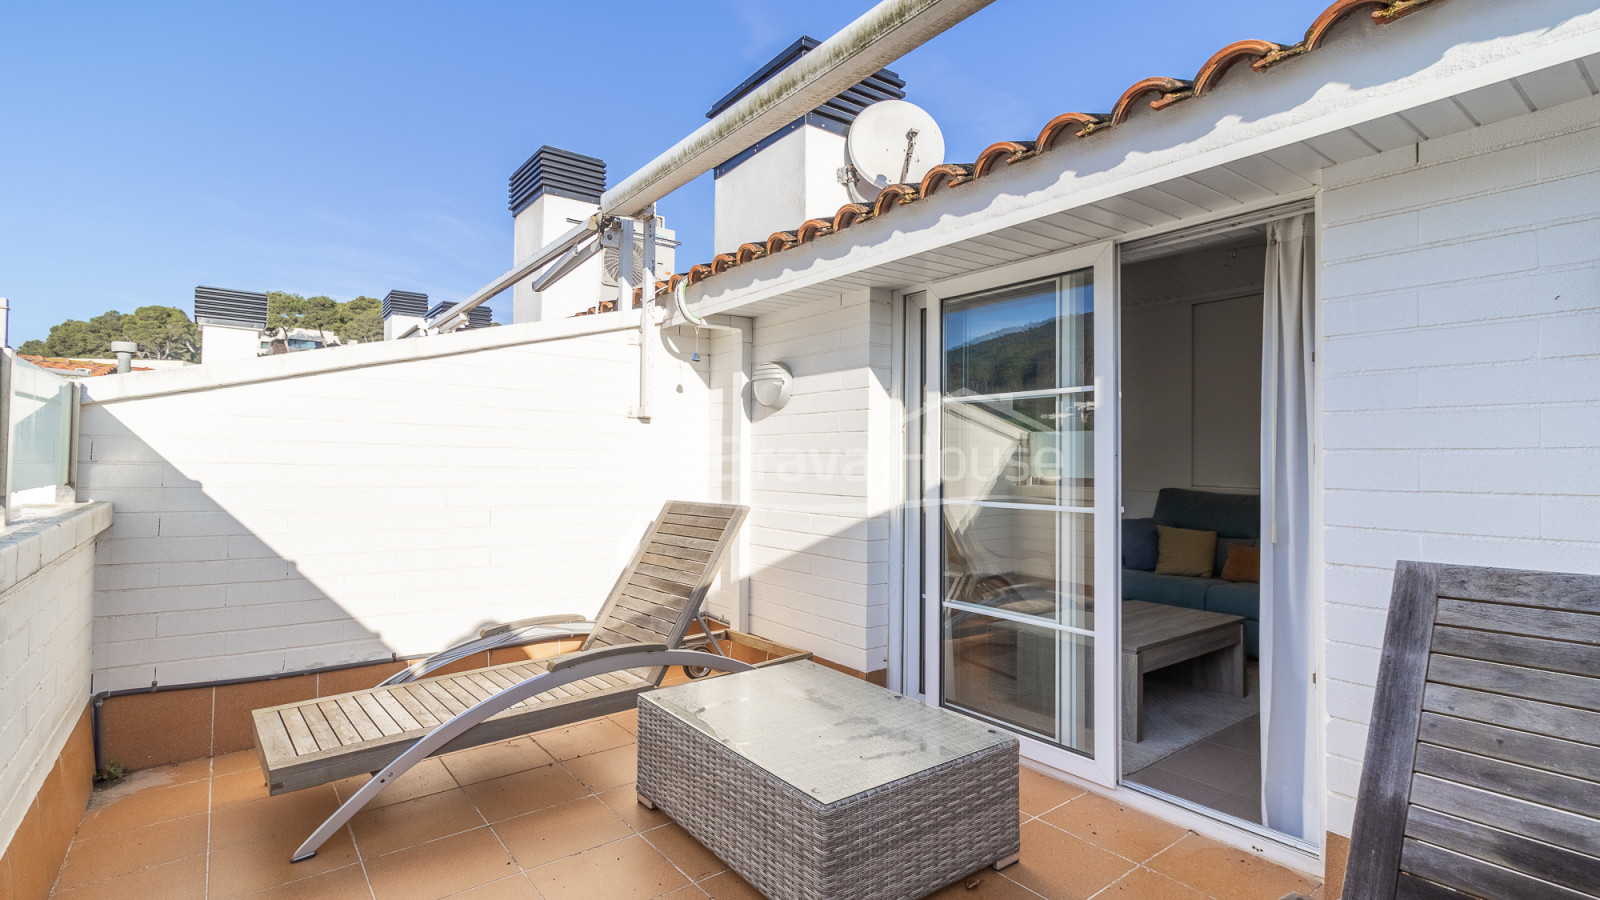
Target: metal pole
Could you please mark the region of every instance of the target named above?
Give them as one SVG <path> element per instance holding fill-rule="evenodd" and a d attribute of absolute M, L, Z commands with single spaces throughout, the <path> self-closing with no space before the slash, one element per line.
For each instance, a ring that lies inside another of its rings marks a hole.
<path fill-rule="evenodd" d="M 603 214 L 636 215 L 663 197 L 864 80 L 879 69 L 990 4 L 994 0 L 884 0 L 849 25 L 762 84 L 713 119 L 602 196 L 600 207 Z"/>
<path fill-rule="evenodd" d="M 848 89 L 995 0 L 882 0 L 879 4 L 757 88 L 602 196 L 597 217 L 641 215 L 660 199 Z M 421 331 L 435 331 L 557 259 L 577 244 L 570 233 L 455 306 L 440 323 L 408 329 L 401 338 Z"/>
<path fill-rule="evenodd" d="M 656 228 L 655 210 L 653 204 L 644 213 L 642 227 L 642 261 L 643 283 L 641 287 L 640 341 L 641 353 L 639 400 L 636 417 L 643 421 L 649 421 L 651 414 L 651 388 L 652 380 L 650 368 L 652 354 L 655 346 L 659 341 L 659 330 L 656 316 L 655 289 Z M 631 289 L 628 301 L 631 305 Z"/>

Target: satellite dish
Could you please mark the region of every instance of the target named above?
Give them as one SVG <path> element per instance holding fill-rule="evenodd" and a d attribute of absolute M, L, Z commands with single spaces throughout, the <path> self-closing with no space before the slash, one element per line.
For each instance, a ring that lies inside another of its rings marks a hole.
<path fill-rule="evenodd" d="M 858 202 L 868 202 L 891 183 L 918 183 L 928 171 L 943 162 L 945 149 L 942 133 L 929 113 L 914 104 L 903 100 L 884 100 L 865 107 L 852 124 L 846 138 L 846 155 L 854 177 L 847 183 Z"/>

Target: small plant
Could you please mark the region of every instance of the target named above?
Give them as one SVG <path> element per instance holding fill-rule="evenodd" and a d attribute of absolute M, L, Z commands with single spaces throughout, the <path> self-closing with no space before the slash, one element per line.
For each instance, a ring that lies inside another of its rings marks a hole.
<path fill-rule="evenodd" d="M 113 758 L 108 761 L 106 766 L 100 769 L 95 773 L 94 780 L 97 784 L 109 784 L 117 782 L 126 776 L 127 772 L 126 767 L 119 763 L 117 759 Z"/>

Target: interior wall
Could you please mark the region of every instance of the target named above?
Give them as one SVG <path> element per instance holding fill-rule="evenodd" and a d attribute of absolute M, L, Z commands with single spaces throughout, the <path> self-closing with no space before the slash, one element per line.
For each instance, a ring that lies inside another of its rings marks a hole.
<path fill-rule="evenodd" d="M 1122 353 L 1123 497 L 1125 518 L 1152 516 L 1158 491 L 1166 486 L 1230 492 L 1259 491 L 1261 296 L 1265 254 L 1264 240 L 1239 247 L 1208 248 L 1126 265 L 1123 280 Z"/>

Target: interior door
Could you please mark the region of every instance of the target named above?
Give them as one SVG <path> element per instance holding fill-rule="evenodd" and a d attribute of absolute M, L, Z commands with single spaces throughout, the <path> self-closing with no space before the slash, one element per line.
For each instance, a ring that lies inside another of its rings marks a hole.
<path fill-rule="evenodd" d="M 931 701 L 1007 728 L 1022 738 L 1029 757 L 1113 787 L 1118 767 L 1119 566 L 1114 249 L 1108 244 L 940 284 L 928 292 L 926 446 L 924 539 L 928 592 L 927 681 Z"/>

